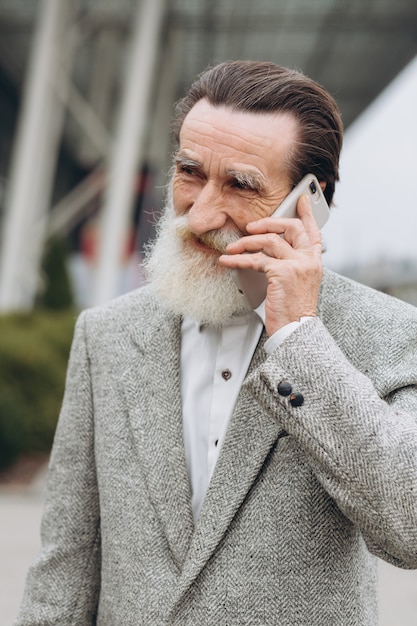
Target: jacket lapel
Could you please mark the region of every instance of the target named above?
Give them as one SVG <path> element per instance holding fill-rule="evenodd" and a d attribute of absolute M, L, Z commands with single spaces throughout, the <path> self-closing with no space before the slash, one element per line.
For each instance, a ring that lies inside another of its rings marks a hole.
<path fill-rule="evenodd" d="M 254 400 L 244 386 L 240 392 L 228 431 L 206 497 L 197 526 L 194 528 L 189 484 L 184 453 L 180 376 L 181 319 L 164 310 L 157 304 L 150 302 L 150 306 L 132 327 L 132 351 L 127 357 L 127 365 L 122 375 L 132 434 L 138 449 L 138 454 L 149 496 L 164 529 L 173 558 L 180 572 L 173 607 L 187 590 L 214 552 L 253 484 L 271 450 L 279 438 L 286 435 L 279 423 L 269 417 Z M 267 336 L 264 331 L 253 357 L 248 374 L 266 359 L 266 354 L 263 348 Z"/>
<path fill-rule="evenodd" d="M 154 310 L 149 310 L 146 321 L 135 325 L 132 331 L 133 346 L 123 378 L 126 399 L 129 411 L 132 434 L 137 444 L 139 461 L 141 463 L 150 499 L 163 526 L 176 565 L 180 570 L 184 560 L 194 528 L 191 506 L 191 499 L 184 452 L 180 384 L 180 319 L 155 306 Z"/>
<path fill-rule="evenodd" d="M 249 492 L 267 457 L 279 438 L 286 435 L 279 423 L 271 419 L 255 401 L 250 393 L 243 387 L 240 393 L 226 437 L 204 503 L 198 523 L 195 530 L 177 588 L 176 602 L 192 583 L 214 552 L 239 508 Z M 263 348 L 266 338 L 265 330 L 254 355 L 248 374 L 267 357 Z"/>

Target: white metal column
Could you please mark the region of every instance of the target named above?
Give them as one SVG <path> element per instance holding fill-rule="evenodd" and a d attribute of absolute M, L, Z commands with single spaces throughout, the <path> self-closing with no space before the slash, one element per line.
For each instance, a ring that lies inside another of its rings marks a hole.
<path fill-rule="evenodd" d="M 64 4 L 55 0 L 42 0 L 26 80 L 8 187 L 2 245 L 0 252 L 0 311 L 7 311 L 31 308 L 36 292 L 39 266 L 46 224 L 46 216 L 53 178 L 61 114 L 56 106 L 51 83 L 62 44 L 63 23 L 70 3 Z"/>
<path fill-rule="evenodd" d="M 134 191 L 134 184 L 138 166 L 142 162 L 146 123 L 156 64 L 161 26 L 164 18 L 166 0 L 143 0 L 138 8 L 133 29 L 130 54 L 127 70 L 124 79 L 124 87 L 114 145 L 109 166 L 109 184 L 102 212 L 99 235 L 99 249 L 97 270 L 93 292 L 92 304 L 101 304 L 116 295 L 120 276 L 120 262 L 127 235 Z"/>

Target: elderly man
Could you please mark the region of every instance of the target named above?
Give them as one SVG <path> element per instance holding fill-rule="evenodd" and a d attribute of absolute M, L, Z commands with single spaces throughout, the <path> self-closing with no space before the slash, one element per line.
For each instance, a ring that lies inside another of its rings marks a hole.
<path fill-rule="evenodd" d="M 296 218 L 269 217 L 305 173 L 315 174 L 330 204 L 337 179 L 342 130 L 338 109 L 326 90 L 301 74 L 269 63 L 231 62 L 212 68 L 199 77 L 177 109 L 178 148 L 165 211 L 146 263 L 150 285 L 82 315 L 78 322 L 70 360 L 66 391 L 50 464 L 48 495 L 42 528 L 43 547 L 29 574 L 18 625 L 193 626 L 197 625 L 368 626 L 377 625 L 375 555 L 406 569 L 417 567 L 417 316 L 411 307 L 321 268 L 322 240 L 307 197 L 299 198 Z M 267 276 L 265 304 L 254 312 L 236 288 L 231 269 L 253 269 Z"/>

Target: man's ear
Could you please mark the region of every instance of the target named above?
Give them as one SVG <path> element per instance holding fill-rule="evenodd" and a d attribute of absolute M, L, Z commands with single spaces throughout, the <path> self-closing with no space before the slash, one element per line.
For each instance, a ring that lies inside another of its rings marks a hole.
<path fill-rule="evenodd" d="M 324 192 L 325 188 L 326 188 L 327 184 L 325 181 L 321 181 L 320 184 L 320 186 L 323 192 Z"/>

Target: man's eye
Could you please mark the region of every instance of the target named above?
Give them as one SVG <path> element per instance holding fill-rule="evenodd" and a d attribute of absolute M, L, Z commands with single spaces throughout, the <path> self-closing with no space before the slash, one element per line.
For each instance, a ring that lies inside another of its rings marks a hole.
<path fill-rule="evenodd" d="M 244 181 L 234 180 L 232 184 L 232 187 L 239 190 L 252 192 L 255 191 L 255 188 L 246 182 Z"/>
<path fill-rule="evenodd" d="M 190 166 L 184 165 L 180 165 L 179 167 L 179 171 L 182 173 L 190 176 L 195 174 L 195 169 Z"/>

